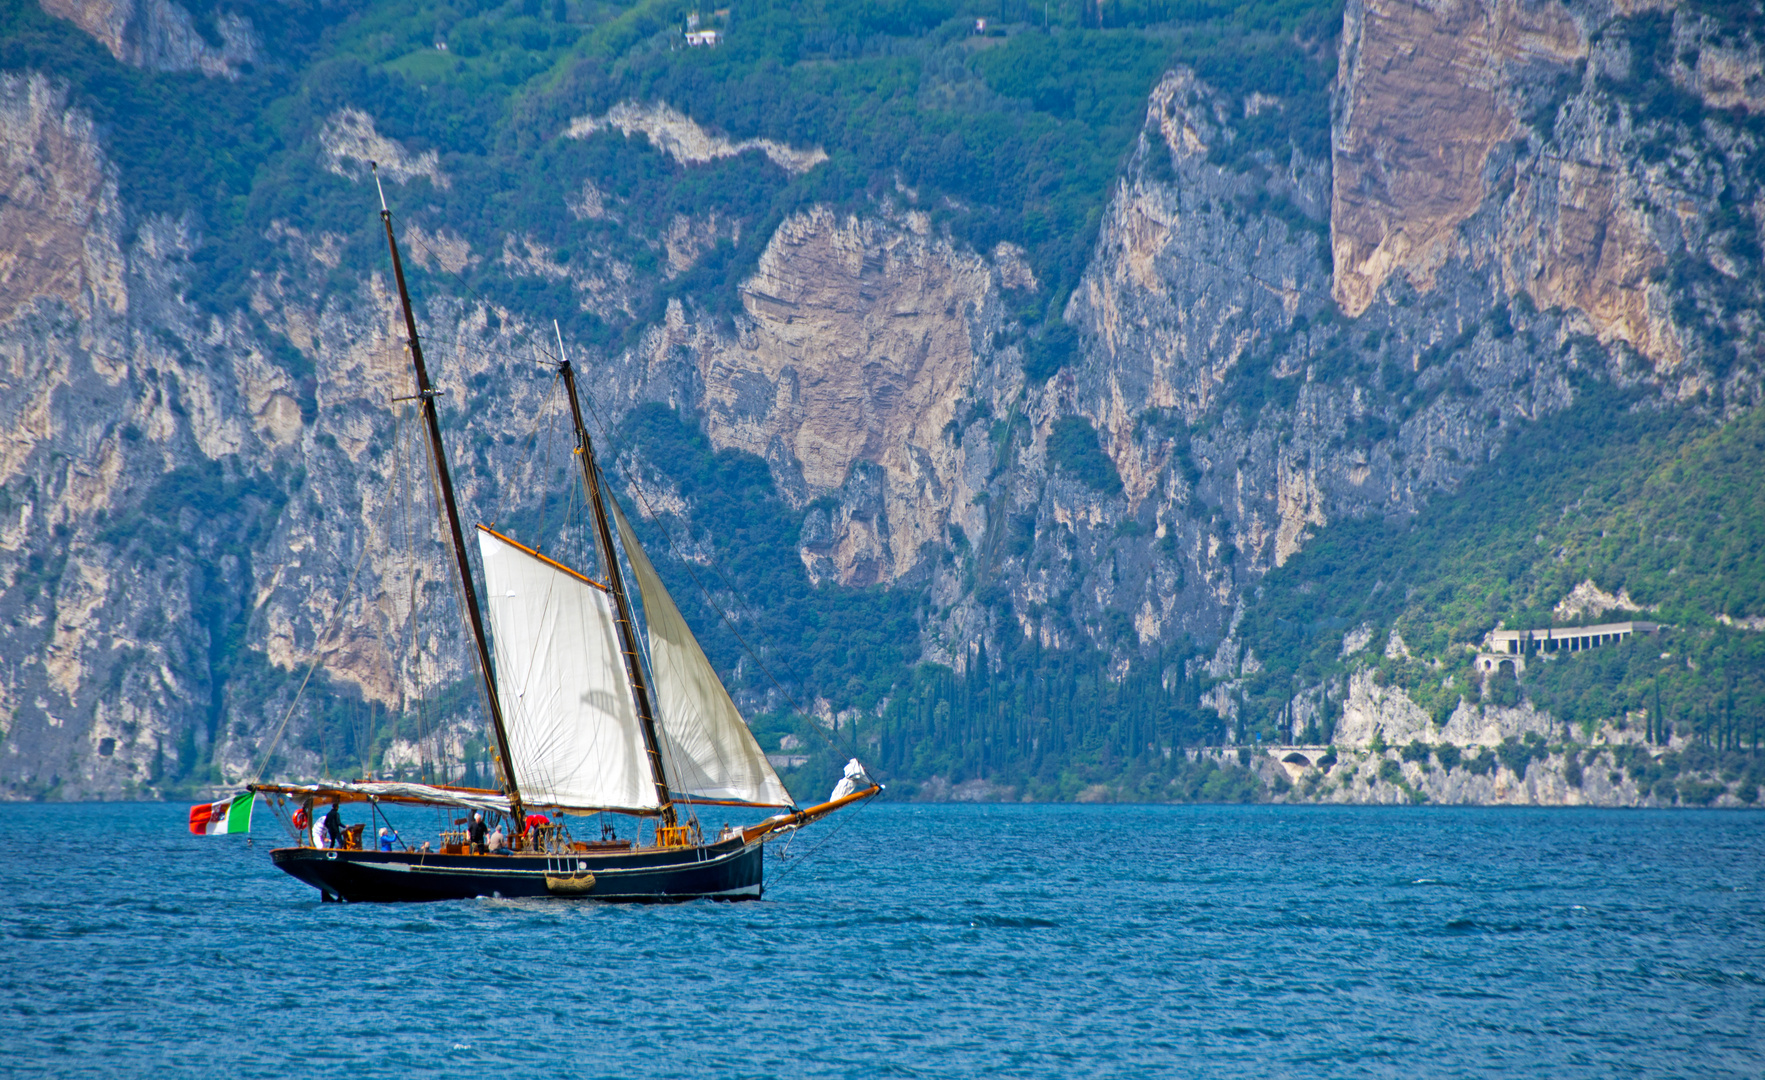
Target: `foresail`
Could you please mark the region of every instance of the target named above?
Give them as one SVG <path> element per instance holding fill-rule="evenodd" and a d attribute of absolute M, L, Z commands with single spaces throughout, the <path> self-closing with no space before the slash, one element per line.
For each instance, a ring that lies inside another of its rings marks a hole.
<path fill-rule="evenodd" d="M 607 595 L 583 579 L 480 526 L 479 534 L 494 642 L 498 694 L 504 714 L 515 775 L 525 801 L 566 808 L 649 810 L 659 806 Z"/>
<path fill-rule="evenodd" d="M 761 806 L 791 806 L 795 804 L 765 756 L 653 568 L 616 501 L 611 502 L 620 537 L 641 591 L 649 634 L 652 673 L 660 715 L 658 725 L 671 784 L 678 794 L 697 800 L 738 802 Z"/>

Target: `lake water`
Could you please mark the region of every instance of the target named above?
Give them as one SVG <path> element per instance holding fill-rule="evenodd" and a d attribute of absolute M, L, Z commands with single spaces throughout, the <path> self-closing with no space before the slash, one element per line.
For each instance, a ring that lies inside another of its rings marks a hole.
<path fill-rule="evenodd" d="M 0 998 L 4 1011 L 0 1074 L 27 1076 L 358 1077 L 387 1075 L 689 1077 L 1012 1076 L 1765 1076 L 1765 814 L 1418 808 L 966 806 L 879 804 L 814 827 L 770 865 L 764 902 L 621 908 L 561 900 L 384 906 L 326 904 L 268 862 L 279 826 L 260 807 L 254 843 L 185 834 L 183 805 L 0 805 Z"/>

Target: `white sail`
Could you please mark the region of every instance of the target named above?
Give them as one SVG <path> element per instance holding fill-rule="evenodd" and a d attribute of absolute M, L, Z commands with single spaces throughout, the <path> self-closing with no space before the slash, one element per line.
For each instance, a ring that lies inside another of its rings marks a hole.
<path fill-rule="evenodd" d="M 525 802 L 576 809 L 649 810 L 659 806 L 608 596 L 577 575 L 481 527 L 478 533 L 485 574 L 499 696 L 519 790 Z"/>
<path fill-rule="evenodd" d="M 763 806 L 794 806 L 792 799 L 768 761 L 656 573 L 615 500 L 612 505 L 621 540 L 641 590 L 649 635 L 651 666 L 659 714 L 658 729 L 671 786 L 677 795 L 703 800 L 725 800 Z"/>

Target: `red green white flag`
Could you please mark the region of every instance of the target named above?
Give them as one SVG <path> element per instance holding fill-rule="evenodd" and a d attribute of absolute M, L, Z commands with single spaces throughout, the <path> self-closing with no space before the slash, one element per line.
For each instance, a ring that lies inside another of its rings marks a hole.
<path fill-rule="evenodd" d="M 189 818 L 189 831 L 195 835 L 211 835 L 249 832 L 255 799 L 255 794 L 247 792 L 227 800 L 192 807 Z"/>

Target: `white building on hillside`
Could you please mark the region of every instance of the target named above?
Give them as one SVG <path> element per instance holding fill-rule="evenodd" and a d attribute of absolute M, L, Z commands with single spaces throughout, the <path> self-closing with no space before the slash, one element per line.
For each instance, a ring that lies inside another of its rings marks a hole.
<path fill-rule="evenodd" d="M 1491 652 L 1478 654 L 1477 667 L 1482 672 L 1496 672 L 1504 662 L 1510 663 L 1516 672 L 1524 670 L 1524 657 L 1529 654 L 1563 652 L 1578 652 L 1620 642 L 1638 633 L 1654 634 L 1660 626 L 1652 622 L 1634 621 L 1593 626 L 1524 630 L 1494 630 L 1489 637 Z"/>

